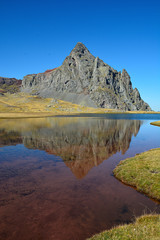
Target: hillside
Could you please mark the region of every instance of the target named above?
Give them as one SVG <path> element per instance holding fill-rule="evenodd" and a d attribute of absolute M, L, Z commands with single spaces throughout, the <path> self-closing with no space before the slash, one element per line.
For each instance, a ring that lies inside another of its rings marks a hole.
<path fill-rule="evenodd" d="M 84 106 L 97 108 L 96 107 L 102 108 L 113 109 L 128 111 L 150 111 L 151 109 L 149 105 L 142 100 L 139 92 L 137 88 L 133 89 L 130 77 L 126 70 L 124 68 L 121 73 L 117 71 L 105 63 L 97 57 L 94 57 L 85 46 L 81 43 L 77 43 L 75 47 L 71 52 L 69 56 L 67 56 L 63 63 L 60 67 L 49 70 L 43 73 L 35 74 L 31 74 L 24 77 L 22 81 L 22 91 L 28 93 L 36 95 L 47 98 L 52 97 Z"/>
<path fill-rule="evenodd" d="M 60 115 L 73 113 L 100 113 L 113 112 L 113 110 L 111 109 L 104 109 L 96 108 L 98 109 L 87 107 L 81 106 L 76 104 L 72 104 L 72 103 L 60 100 L 57 100 L 53 98 L 43 98 L 39 96 L 34 96 L 24 93 L 19 92 L 15 94 L 5 93 L 1 96 L 0 97 L 0 117 L 7 116 L 9 116 L 3 113 L 26 113 L 28 116 L 28 113 L 37 113 L 41 114 L 42 117 L 44 113 L 48 113 L 47 116 L 50 112 L 51 115 L 60 114 Z"/>
<path fill-rule="evenodd" d="M 0 77 L 0 95 L 4 95 L 2 94 L 7 92 L 12 93 L 20 92 L 21 84 L 22 84 L 22 80 L 18 80 L 14 78 L 8 78 Z"/>

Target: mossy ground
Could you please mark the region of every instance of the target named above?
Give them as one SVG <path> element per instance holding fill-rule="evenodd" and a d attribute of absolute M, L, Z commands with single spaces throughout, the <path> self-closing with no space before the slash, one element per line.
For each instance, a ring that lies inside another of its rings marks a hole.
<path fill-rule="evenodd" d="M 154 121 L 156 122 L 152 122 L 151 125 L 160 126 L 160 121 Z"/>
<path fill-rule="evenodd" d="M 160 238 L 160 215 L 145 215 L 147 216 L 142 216 L 136 219 L 135 223 L 130 224 L 117 227 L 107 231 L 105 231 L 90 238 L 90 240 L 159 240 Z"/>
<path fill-rule="evenodd" d="M 127 184 L 136 187 L 138 191 L 142 192 L 146 194 L 150 197 L 160 200 L 160 148 L 156 149 L 153 149 L 149 151 L 139 154 L 134 157 L 121 161 L 118 165 L 114 170 L 114 174 L 118 179 Z"/>

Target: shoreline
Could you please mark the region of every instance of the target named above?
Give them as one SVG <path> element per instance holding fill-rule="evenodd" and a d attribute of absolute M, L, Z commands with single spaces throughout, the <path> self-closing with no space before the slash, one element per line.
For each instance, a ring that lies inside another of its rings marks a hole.
<path fill-rule="evenodd" d="M 57 100 L 52 98 L 42 98 L 37 96 L 33 96 L 25 93 L 20 93 L 12 94 L 6 93 L 1 97 L 0 98 L 0 117 L 1 119 L 18 118 L 37 118 L 41 117 L 60 116 L 68 116 L 82 114 L 160 114 L 160 112 L 152 111 L 128 111 L 120 110 L 105 108 L 98 108 L 88 107 L 61 100 Z"/>
<path fill-rule="evenodd" d="M 156 122 L 151 122 L 150 124 L 155 126 L 159 126 L 160 128 L 160 121 L 154 121 Z"/>
<path fill-rule="evenodd" d="M 143 216 L 137 217 L 135 218 L 134 222 L 128 224 L 120 225 L 114 227 L 108 230 L 106 230 L 96 234 L 86 240 L 103 240 L 101 239 L 115 240 L 128 239 L 133 240 L 137 239 L 138 240 L 142 239 L 145 240 L 151 239 L 151 240 L 155 239 L 159 239 L 160 235 L 159 231 L 160 223 L 160 214 L 156 214 L 152 213 L 154 214 L 141 215 Z"/>
<path fill-rule="evenodd" d="M 160 176 L 159 171 L 160 166 L 159 161 L 160 152 L 160 148 L 154 148 L 136 155 L 133 157 L 128 158 L 121 161 L 119 163 L 114 169 L 113 172 L 116 179 L 117 179 L 124 184 L 129 186 L 135 188 L 135 190 L 146 195 L 148 197 L 159 202 L 160 204 L 160 196 L 159 185 L 160 187 L 159 180 Z"/>
<path fill-rule="evenodd" d="M 160 203 L 159 186 L 159 179 L 155 177 L 159 172 L 159 167 L 158 162 L 160 154 L 160 148 L 154 148 L 156 149 L 151 149 L 145 152 L 138 154 L 133 157 L 122 160 L 114 169 L 113 171 L 115 178 L 125 185 L 135 189 L 137 191 L 145 195 L 152 200 L 157 202 L 158 204 Z M 150 238 L 151 239 L 159 239 L 160 235 L 159 229 L 160 225 L 160 214 L 146 214 L 148 215 L 143 215 L 139 217 L 136 217 L 134 222 L 132 223 L 121 225 L 116 226 L 108 230 L 103 231 L 92 236 L 87 240 L 96 240 L 107 239 L 113 240 L 122 239 L 129 235 L 129 239 L 142 239 L 146 240 Z M 144 182 L 148 180 L 150 181 L 145 184 L 141 184 L 142 178 Z M 150 174 L 154 175 L 154 179 L 152 182 Z M 153 192 L 147 187 L 152 188 Z M 136 169 L 135 172 L 132 170 Z M 139 174 L 140 178 L 137 177 Z M 160 124 L 160 121 L 157 122 Z"/>
<path fill-rule="evenodd" d="M 115 112 L 103 110 L 98 110 L 100 111 L 90 112 L 85 112 L 87 111 L 81 112 L 69 112 L 65 111 L 61 113 L 59 112 L 0 112 L 0 119 L 10 119 L 27 118 L 38 118 L 51 117 L 71 116 L 73 115 L 92 114 L 90 115 L 95 114 L 130 114 L 128 115 L 133 114 L 160 114 L 159 112 L 119 112 L 115 111 Z M 160 126 L 160 121 L 158 121 L 150 123 L 151 125 Z"/>

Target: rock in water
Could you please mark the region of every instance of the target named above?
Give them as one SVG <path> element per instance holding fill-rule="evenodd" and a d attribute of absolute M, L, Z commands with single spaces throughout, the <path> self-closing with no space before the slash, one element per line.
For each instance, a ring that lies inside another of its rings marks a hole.
<path fill-rule="evenodd" d="M 151 110 L 150 106 L 141 99 L 139 92 L 136 88 L 133 90 L 132 85 L 129 75 L 125 69 L 122 70 L 122 72 L 118 72 L 97 57 L 95 58 L 89 51 L 82 43 L 78 43 L 75 47 L 71 52 L 69 56 L 67 56 L 62 65 L 56 69 L 48 70 L 46 72 L 37 74 L 33 74 L 25 76 L 22 81 L 22 91 L 27 92 L 33 94 L 37 94 L 43 97 L 53 97 L 59 99 L 86 106 L 93 107 L 98 107 L 114 109 L 125 110 L 142 110 L 147 111 Z"/>

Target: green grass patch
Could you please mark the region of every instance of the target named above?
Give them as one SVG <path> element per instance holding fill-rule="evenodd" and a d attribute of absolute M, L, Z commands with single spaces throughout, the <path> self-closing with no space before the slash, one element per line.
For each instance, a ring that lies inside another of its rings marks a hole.
<path fill-rule="evenodd" d="M 150 197 L 160 200 L 160 148 L 156 149 L 153 149 L 143 153 L 139 154 L 134 157 L 121 161 L 118 165 L 114 170 L 114 174 L 118 179 L 127 184 L 136 187 L 138 191 L 142 192 L 146 194 Z"/>
<path fill-rule="evenodd" d="M 90 238 L 90 240 L 159 240 L 160 238 L 160 215 L 146 215 L 136 219 L 135 223 L 130 224 L 117 227 L 107 231 L 105 231 Z"/>

